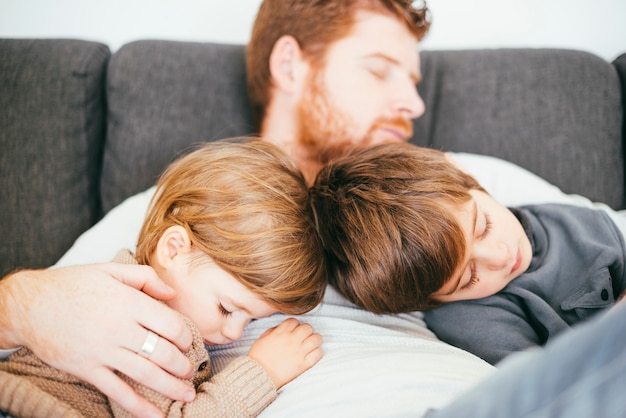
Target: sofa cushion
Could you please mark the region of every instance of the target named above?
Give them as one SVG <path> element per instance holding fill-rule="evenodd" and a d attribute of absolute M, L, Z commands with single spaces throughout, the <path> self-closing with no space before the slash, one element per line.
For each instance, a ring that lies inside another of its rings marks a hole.
<path fill-rule="evenodd" d="M 105 213 L 126 198 L 153 185 L 161 172 L 172 159 L 195 143 L 254 133 L 251 110 L 247 99 L 244 57 L 244 46 L 165 41 L 139 41 L 125 45 L 113 55 L 109 66 L 107 91 L 109 107 L 108 133 L 103 161 L 102 192 L 103 209 Z"/>
<path fill-rule="evenodd" d="M 28 39 L 1 39 L 0 44 L 0 148 L 0 176 L 2 183 L 0 190 L 0 229 L 3 238 L 0 242 L 0 276 L 16 268 L 32 268 L 50 266 L 69 248 L 78 235 L 97 221 L 99 210 L 98 182 L 104 127 L 104 80 L 106 67 L 110 54 L 109 48 L 103 44 L 76 40 Z"/>
<path fill-rule="evenodd" d="M 426 105 L 425 115 L 415 121 L 414 143 L 441 149 L 490 155 L 513 162 L 557 185 L 565 192 L 581 194 L 595 201 L 602 201 L 616 208 L 622 208 L 624 193 L 624 180 L 622 142 L 622 116 L 620 84 L 616 71 L 611 64 L 596 56 L 585 52 L 553 49 L 505 49 L 500 50 L 428 51 L 422 53 L 423 81 L 419 88 Z"/>
<path fill-rule="evenodd" d="M 593 200 L 605 202 L 616 208 L 622 207 L 624 192 L 624 178 L 622 146 L 622 109 L 619 79 L 613 65 L 587 52 L 552 49 L 505 49 L 501 50 L 428 51 L 422 53 L 423 82 L 419 88 L 426 104 L 426 113 L 415 121 L 414 143 L 446 150 L 485 154 L 509 160 L 550 181 L 566 192 L 581 194 Z M 244 46 L 162 41 L 140 41 L 123 46 L 110 60 L 108 81 L 109 123 L 103 170 L 102 197 L 105 213 L 125 198 L 153 185 L 158 175 L 179 151 L 193 143 L 254 132 L 245 84 Z"/>

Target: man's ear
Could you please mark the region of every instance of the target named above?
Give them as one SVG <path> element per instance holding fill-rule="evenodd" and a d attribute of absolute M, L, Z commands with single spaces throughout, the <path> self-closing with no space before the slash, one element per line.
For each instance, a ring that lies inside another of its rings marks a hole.
<path fill-rule="evenodd" d="M 291 93 L 295 92 L 300 81 L 304 73 L 304 68 L 308 68 L 308 64 L 304 61 L 299 43 L 293 36 L 288 35 L 284 35 L 277 40 L 270 55 L 269 65 L 272 82 L 275 87 L 286 92 Z"/>
<path fill-rule="evenodd" d="M 191 252 L 191 241 L 187 232 L 183 227 L 176 225 L 170 227 L 163 233 L 158 242 L 155 252 L 155 262 L 161 267 L 166 269 L 172 267 L 182 256 Z"/>

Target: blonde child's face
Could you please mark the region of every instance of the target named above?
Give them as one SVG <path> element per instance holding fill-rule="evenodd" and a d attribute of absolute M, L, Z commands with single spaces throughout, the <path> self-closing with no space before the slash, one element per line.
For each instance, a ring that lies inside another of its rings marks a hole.
<path fill-rule="evenodd" d="M 492 295 L 500 291 L 511 281 L 528 269 L 532 258 L 532 246 L 521 224 L 512 212 L 483 191 L 470 190 L 472 198 L 457 212 L 457 218 L 463 230 L 466 241 L 466 254 L 455 274 L 444 285 L 441 289 L 431 295 L 434 300 L 446 303 L 461 300 L 478 299 Z"/>
<path fill-rule="evenodd" d="M 228 344 L 240 338 L 246 325 L 254 319 L 271 315 L 279 311 L 273 307 L 245 287 L 231 275 L 217 265 L 208 257 L 200 262 L 196 262 L 190 267 L 190 260 L 180 259 L 181 264 L 175 274 L 171 274 L 168 283 L 176 289 L 177 293 L 175 298 L 166 302 L 169 306 L 187 316 L 194 322 L 199 329 L 206 345 Z"/>

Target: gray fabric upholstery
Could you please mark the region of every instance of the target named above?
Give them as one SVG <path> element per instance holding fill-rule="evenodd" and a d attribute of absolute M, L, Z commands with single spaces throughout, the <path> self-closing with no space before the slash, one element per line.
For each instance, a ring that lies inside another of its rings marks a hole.
<path fill-rule="evenodd" d="M 444 150 L 461 151 L 491 155 L 511 161 L 535 173 L 560 187 L 567 193 L 578 193 L 597 201 L 603 201 L 615 208 L 622 207 L 624 196 L 624 181 L 622 139 L 622 121 L 623 115 L 619 80 L 611 64 L 589 53 L 577 51 L 541 49 L 506 50 L 426 51 L 422 54 L 423 82 L 419 88 L 426 103 L 426 114 L 415 122 L 415 143 Z"/>
<path fill-rule="evenodd" d="M 104 81 L 106 64 L 110 55 L 109 48 L 103 44 L 74 40 L 0 40 L 0 161 L 0 229 L 3 238 L 0 242 L 0 277 L 18 267 L 43 267 L 51 265 L 69 248 L 77 236 L 97 220 L 99 208 L 99 193 L 97 181 L 104 130 L 105 111 L 104 104 Z"/>
<path fill-rule="evenodd" d="M 0 275 L 19 267 L 43 267 L 54 263 L 79 235 L 122 200 L 152 185 L 165 166 L 177 156 L 190 150 L 194 143 L 255 133 L 245 87 L 244 45 L 159 41 L 139 41 L 122 46 L 112 57 L 106 45 L 76 40 L 4 40 L 0 40 L 0 234 Z M 618 208 L 624 207 L 624 166 L 623 145 L 626 54 L 611 63 L 585 52 L 541 49 L 507 50 L 423 51 L 422 59 L 423 82 L 419 89 L 426 103 L 426 114 L 414 122 L 414 143 L 451 151 L 463 151 L 491 155 L 510 160 L 545 178 L 570 193 L 578 193 Z"/>
<path fill-rule="evenodd" d="M 102 190 L 103 208 L 106 212 L 126 198 L 154 184 L 159 174 L 173 158 L 186 150 L 194 143 L 254 133 L 252 118 L 246 90 L 244 54 L 244 46 L 161 41 L 142 41 L 123 46 L 113 57 L 109 67 L 107 88 L 109 108 L 108 133 L 103 163 Z"/>
<path fill-rule="evenodd" d="M 613 63 L 614 66 L 617 71 L 621 84 L 622 108 L 622 141 L 626 141 L 626 52 L 614 60 Z M 626 207 L 626 190 L 625 192 L 624 201 L 622 207 Z M 624 157 L 626 160 L 626 148 L 624 151 Z M 626 167 L 624 175 L 626 179 Z"/>
<path fill-rule="evenodd" d="M 422 55 L 423 82 L 419 89 L 426 103 L 426 114 L 415 122 L 414 143 L 451 151 L 462 151 L 491 155 L 509 160 L 547 179 L 569 193 L 578 193 L 618 208 L 622 206 L 624 197 L 621 102 L 618 78 L 610 63 L 585 52 L 543 49 L 510 50 L 424 51 Z M 234 46 L 154 41 L 144 41 L 124 46 L 111 60 L 109 72 L 109 131 L 103 169 L 103 207 L 106 212 L 125 198 L 153 184 L 158 174 L 176 153 L 191 143 L 254 132 L 249 105 L 245 93 L 244 46 Z"/>

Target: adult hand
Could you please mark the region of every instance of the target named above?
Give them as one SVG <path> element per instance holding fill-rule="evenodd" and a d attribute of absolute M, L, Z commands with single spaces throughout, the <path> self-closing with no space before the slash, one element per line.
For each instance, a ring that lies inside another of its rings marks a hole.
<path fill-rule="evenodd" d="M 275 386 L 278 389 L 314 365 L 322 358 L 323 353 L 320 347 L 322 340 L 321 336 L 313 332 L 313 328 L 308 324 L 301 324 L 294 318 L 289 318 L 273 328 L 268 329 L 252 346 L 249 351 L 248 356 L 257 362 L 267 371 Z"/>
<path fill-rule="evenodd" d="M 191 401 L 195 395 L 195 391 L 176 377 L 189 378 L 192 373 L 192 365 L 180 350 L 187 351 L 192 344 L 192 335 L 178 314 L 154 298 L 168 299 L 174 296 L 174 291 L 162 282 L 150 267 L 111 263 L 55 269 L 17 272 L 0 281 L 0 348 L 10 348 L 21 345 L 28 347 L 45 362 L 92 384 L 135 416 L 140 417 L 159 416 L 159 410 L 131 389 L 113 370 L 120 371 L 135 380 L 173 399 Z M 147 358 L 137 354 L 146 338 L 149 329 L 160 336 L 152 354 Z"/>

